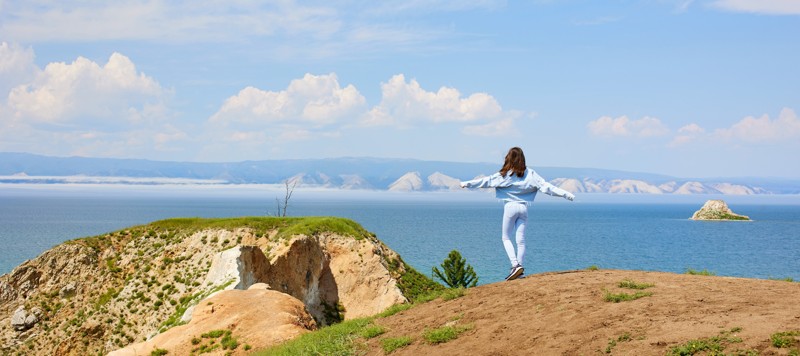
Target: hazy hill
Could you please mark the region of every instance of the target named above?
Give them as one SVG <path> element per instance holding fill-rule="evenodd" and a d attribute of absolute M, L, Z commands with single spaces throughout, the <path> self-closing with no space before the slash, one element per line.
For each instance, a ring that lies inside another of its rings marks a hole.
<path fill-rule="evenodd" d="M 241 184 L 245 183 L 274 184 L 296 179 L 301 185 L 343 189 L 440 190 L 452 189 L 455 181 L 471 179 L 477 176 L 494 173 L 498 168 L 498 163 L 474 163 L 355 157 L 320 159 L 251 161 L 210 163 L 153 161 L 149 160 L 71 157 L 52 157 L 21 153 L 0 153 L 0 183 L 73 183 L 81 181 L 73 177 L 117 177 L 213 180 L 217 183 Z M 573 192 L 641 193 L 652 194 L 727 194 L 800 193 L 800 180 L 755 178 L 688 179 L 657 174 L 588 168 L 544 167 L 532 166 L 540 175 Z M 150 184 L 159 184 L 155 179 Z M 410 182 L 418 178 L 419 182 Z"/>

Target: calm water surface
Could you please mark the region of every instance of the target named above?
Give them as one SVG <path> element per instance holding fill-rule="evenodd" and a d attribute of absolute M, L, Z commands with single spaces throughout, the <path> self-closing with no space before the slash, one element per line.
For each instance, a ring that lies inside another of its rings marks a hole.
<path fill-rule="evenodd" d="M 763 199 L 731 204 L 734 210 L 755 220 L 751 222 L 699 222 L 686 219 L 706 200 L 697 196 L 692 203 L 680 201 L 615 202 L 579 201 L 572 203 L 541 195 L 531 207 L 527 233 L 526 273 L 586 268 L 593 265 L 605 268 L 685 272 L 687 268 L 711 270 L 719 275 L 761 278 L 793 278 L 800 281 L 800 204 L 773 204 Z M 404 196 L 381 194 L 366 197 L 296 192 L 289 210 L 291 216 L 333 215 L 353 219 L 377 236 L 420 272 L 430 275 L 431 267 L 439 265 L 451 250 L 457 249 L 475 269 L 482 284 L 502 280 L 509 266 L 499 235 L 502 205 L 487 196 L 419 195 Z M 199 196 L 188 194 L 166 197 L 160 194 L 56 194 L 0 189 L 0 273 L 10 272 L 15 266 L 66 240 L 100 234 L 161 219 L 176 217 L 222 217 L 267 215 L 275 210 L 274 194 L 206 194 Z"/>

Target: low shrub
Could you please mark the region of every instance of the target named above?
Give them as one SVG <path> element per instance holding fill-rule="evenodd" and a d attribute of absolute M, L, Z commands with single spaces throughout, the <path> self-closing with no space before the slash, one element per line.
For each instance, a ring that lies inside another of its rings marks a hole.
<path fill-rule="evenodd" d="M 700 271 L 689 268 L 688 270 L 687 268 L 686 274 L 693 275 L 713 276 L 714 276 L 717 274 L 706 269 L 704 269 Z"/>
<path fill-rule="evenodd" d="M 427 342 L 431 344 L 435 344 L 444 343 L 455 339 L 462 333 L 473 328 L 473 325 L 465 325 L 461 326 L 446 326 L 435 329 L 427 330 L 423 332 L 423 337 Z"/>
<path fill-rule="evenodd" d="M 381 345 L 384 352 L 388 354 L 400 348 L 410 345 L 413 341 L 412 337 L 405 336 L 401 336 L 403 337 L 389 338 L 381 340 Z"/>
<path fill-rule="evenodd" d="M 604 301 L 618 303 L 624 301 L 630 301 L 638 299 L 644 297 L 650 296 L 654 293 L 650 292 L 637 292 L 633 294 L 625 293 L 624 292 L 620 293 L 612 293 L 606 290 L 604 293 Z"/>

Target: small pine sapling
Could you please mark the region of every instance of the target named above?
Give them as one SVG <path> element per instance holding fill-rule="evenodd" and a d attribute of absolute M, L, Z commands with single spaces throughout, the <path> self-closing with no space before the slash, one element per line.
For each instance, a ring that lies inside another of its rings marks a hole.
<path fill-rule="evenodd" d="M 442 271 L 436 267 L 432 268 L 433 275 L 437 278 L 441 280 L 451 288 L 456 288 L 460 287 L 465 288 L 474 287 L 478 281 L 478 277 L 471 265 L 467 264 L 465 260 L 457 250 L 452 250 L 442 264 L 441 263 Z"/>

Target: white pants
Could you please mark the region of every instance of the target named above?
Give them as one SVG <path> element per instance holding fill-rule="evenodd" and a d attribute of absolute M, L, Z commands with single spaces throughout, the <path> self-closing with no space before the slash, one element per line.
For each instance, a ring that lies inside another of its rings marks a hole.
<path fill-rule="evenodd" d="M 512 267 L 522 263 L 525 252 L 525 227 L 528 216 L 527 204 L 518 202 L 509 202 L 504 204 L 504 213 L 502 225 L 502 240 L 507 254 L 510 260 Z M 516 236 L 516 254 L 511 240 L 512 234 Z"/>

